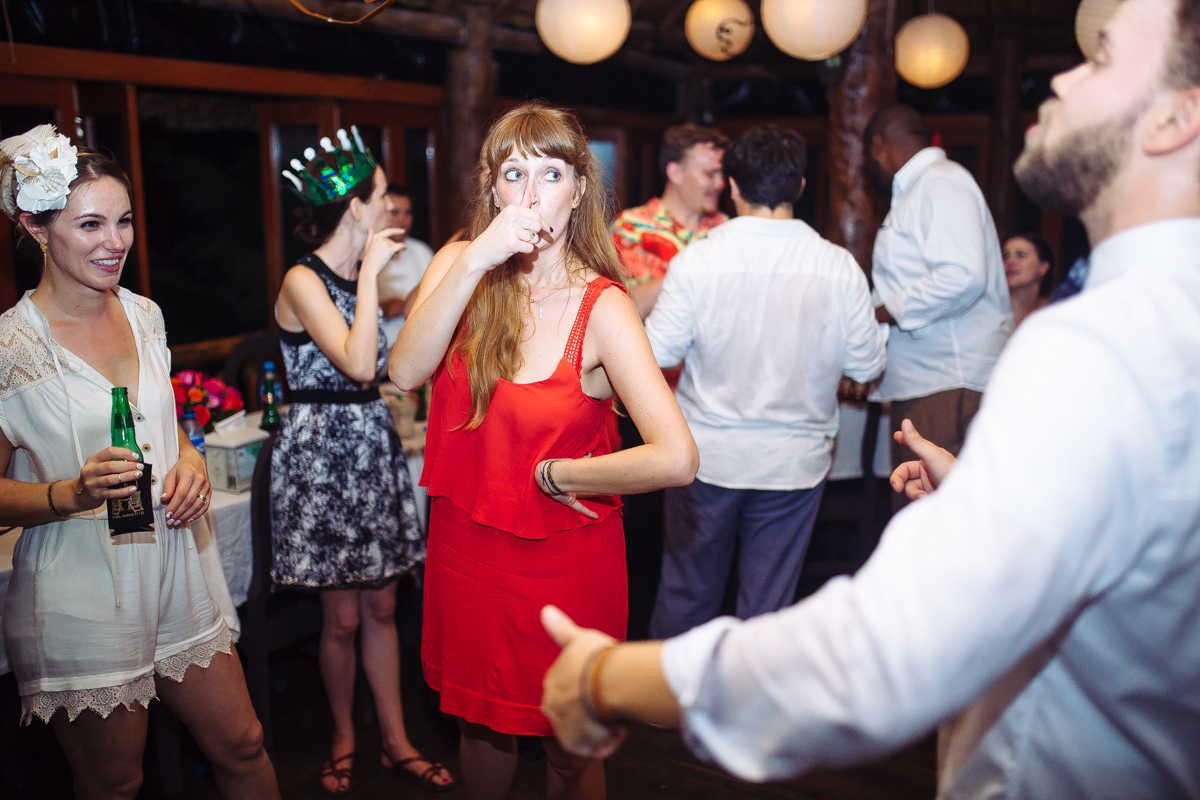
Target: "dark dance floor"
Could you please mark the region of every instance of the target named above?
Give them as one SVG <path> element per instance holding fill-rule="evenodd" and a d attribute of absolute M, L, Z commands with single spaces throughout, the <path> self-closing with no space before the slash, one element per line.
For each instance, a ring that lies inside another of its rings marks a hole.
<path fill-rule="evenodd" d="M 788 782 L 760 785 L 742 783 L 693 757 L 674 732 L 637 729 L 607 767 L 609 798 L 687 798 L 693 800 L 728 798 L 925 800 L 935 795 L 935 749 L 930 737 L 882 761 L 846 770 L 816 772 Z M 322 797 L 315 777 L 327 753 L 330 721 L 316 664 L 314 640 L 276 654 L 272 666 L 275 761 L 284 799 L 307 800 Z M 11 724 L 16 696 L 12 675 L 0 680 L 0 797 L 16 800 L 65 800 L 73 796 L 66 765 L 50 730 L 40 724 L 14 731 Z M 419 665 L 419 593 L 411 579 L 403 585 L 400 617 L 405 715 L 412 741 L 428 756 L 445 762 L 458 777 L 457 732 L 452 722 L 438 713 L 421 677 Z M 861 533 L 859 524 L 826 516 L 818 523 L 799 592 L 807 595 L 834 574 L 851 571 L 864 560 L 878 532 Z M 379 765 L 379 732 L 370 717 L 370 702 L 362 696 L 354 799 L 428 798 L 433 796 L 384 772 Z M 218 798 L 206 761 L 185 735 L 181 798 L 205 800 Z M 544 796 L 545 761 L 522 760 L 510 800 L 533 800 Z M 145 781 L 140 797 L 146 800 L 176 800 L 164 788 L 151 730 L 145 763 Z M 633 582 L 650 580 L 657 566 L 630 550 L 630 559 Z M 827 496 L 829 508 L 859 492 L 854 486 L 831 484 Z M 635 600 L 630 617 L 649 615 Z M 461 788 L 442 796 L 465 797 Z M 879 486 L 879 499 L 886 501 L 886 487 Z M 654 553 L 648 542 L 640 552 Z"/>

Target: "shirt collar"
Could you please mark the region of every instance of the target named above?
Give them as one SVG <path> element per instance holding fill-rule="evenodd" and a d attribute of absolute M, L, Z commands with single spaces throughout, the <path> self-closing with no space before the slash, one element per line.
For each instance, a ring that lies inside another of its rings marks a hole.
<path fill-rule="evenodd" d="M 1091 253 L 1089 271 L 1084 290 L 1093 289 L 1118 277 L 1148 260 L 1161 264 L 1194 262 L 1200 252 L 1200 217 L 1185 217 L 1154 222 L 1128 229 L 1103 240 Z"/>
<path fill-rule="evenodd" d="M 928 147 L 921 150 L 910 158 L 896 173 L 893 180 L 893 198 L 897 197 L 905 192 L 915 181 L 919 174 L 932 164 L 946 159 L 946 152 L 941 147 Z"/>
<path fill-rule="evenodd" d="M 709 215 L 701 215 L 695 231 L 690 231 L 666 211 L 659 197 L 655 197 L 646 203 L 646 208 L 652 217 L 668 222 L 676 232 L 688 236 L 692 236 L 712 228 L 726 221 L 725 215 L 719 210 Z"/>

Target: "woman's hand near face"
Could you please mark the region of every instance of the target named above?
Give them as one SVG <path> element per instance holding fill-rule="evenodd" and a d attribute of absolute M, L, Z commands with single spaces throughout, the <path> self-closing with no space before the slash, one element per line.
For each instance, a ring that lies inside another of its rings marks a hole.
<path fill-rule="evenodd" d="M 553 234 L 553 229 L 539 211 L 532 210 L 532 194 L 527 185 L 519 203 L 507 206 L 500 211 L 485 231 L 467 247 L 462 256 L 469 271 L 480 273 L 489 271 L 517 254 L 528 254 L 545 247 L 550 243 L 545 234 Z"/>
<path fill-rule="evenodd" d="M 374 280 L 382 270 L 398 252 L 404 250 L 406 246 L 403 241 L 397 240 L 391 237 L 404 235 L 405 231 L 399 228 L 386 228 L 377 233 L 372 229 L 368 228 L 368 238 L 362 254 L 362 259 L 360 269 L 360 277 L 365 277 L 369 280 Z"/>

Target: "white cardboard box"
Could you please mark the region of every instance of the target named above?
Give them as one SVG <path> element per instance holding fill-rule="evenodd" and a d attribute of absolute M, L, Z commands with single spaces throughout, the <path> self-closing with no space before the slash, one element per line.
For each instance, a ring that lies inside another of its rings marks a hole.
<path fill-rule="evenodd" d="M 271 434 L 256 427 L 243 427 L 223 434 L 209 434 L 205 436 L 206 457 L 210 482 L 215 489 L 236 493 L 244 492 L 250 488 L 257 457 L 263 443 Z"/>

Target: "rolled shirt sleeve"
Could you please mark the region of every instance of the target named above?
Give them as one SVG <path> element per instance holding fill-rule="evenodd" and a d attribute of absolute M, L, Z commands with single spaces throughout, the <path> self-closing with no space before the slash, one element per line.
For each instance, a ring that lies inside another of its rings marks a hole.
<path fill-rule="evenodd" d="M 904 287 L 902 291 L 881 299 L 901 330 L 909 331 L 921 328 L 933 322 L 961 314 L 982 297 L 987 287 L 987 266 L 985 222 L 976 198 L 968 188 L 948 178 L 930 177 L 921 188 L 922 196 L 917 212 L 915 236 L 928 273 Z"/>
<path fill-rule="evenodd" d="M 1069 325 L 1055 325 L 1043 318 L 1030 320 L 1004 356 L 957 465 L 937 493 L 910 505 L 890 523 L 875 553 L 855 577 L 833 579 L 814 596 L 790 608 L 743 622 L 722 618 L 665 643 L 661 658 L 664 673 L 683 710 L 684 736 L 695 751 L 747 780 L 780 779 L 817 766 L 837 766 L 881 755 L 920 736 L 984 692 L 1024 656 L 1046 642 L 1128 571 L 1153 528 L 1153 488 L 1164 472 L 1152 408 L 1129 386 L 1130 376 L 1101 343 Z M 1079 403 L 1079 397 L 1106 397 L 1106 403 Z M 1036 403 L 1029 400 L 1029 386 L 1039 386 Z"/>
<path fill-rule="evenodd" d="M 844 324 L 846 328 L 846 347 L 843 374 L 860 383 L 866 383 L 878 377 L 883 371 L 886 364 L 887 326 L 881 325 L 875 320 L 870 292 L 864 275 L 855 262 L 850 258 L 851 269 L 846 272 L 853 277 L 844 299 Z"/>

